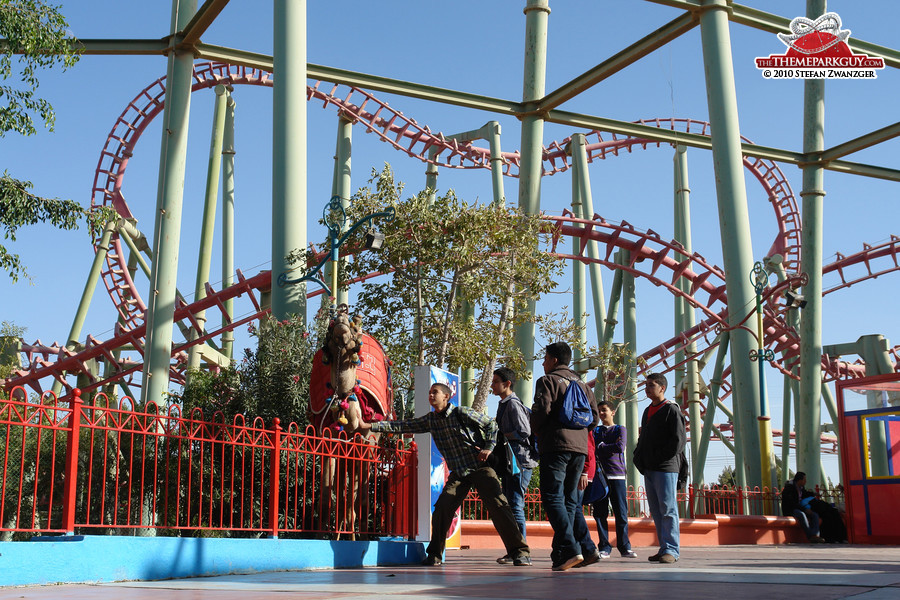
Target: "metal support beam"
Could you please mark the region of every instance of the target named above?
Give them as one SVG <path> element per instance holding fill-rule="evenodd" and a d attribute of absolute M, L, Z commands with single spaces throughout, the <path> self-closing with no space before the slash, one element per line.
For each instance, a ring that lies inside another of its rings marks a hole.
<path fill-rule="evenodd" d="M 900 121 L 888 126 L 853 139 L 823 151 L 821 155 L 821 160 L 827 162 L 860 151 L 864 149 L 894 138 L 900 135 Z"/>
<path fill-rule="evenodd" d="M 214 21 L 215 19 L 228 4 L 229 0 L 206 0 L 185 27 L 182 33 L 182 43 L 186 45 L 192 45 L 196 43 Z"/>
<path fill-rule="evenodd" d="M 581 209 L 580 217 L 588 220 L 593 219 L 594 212 L 585 138 L 583 133 L 577 133 L 572 136 L 570 148 L 572 156 L 573 171 L 574 184 L 580 189 Z M 603 331 L 606 318 L 606 310 L 601 266 L 598 261 L 600 257 L 596 240 L 588 240 L 586 247 L 587 254 L 592 260 L 588 268 L 590 277 L 594 320 L 598 344 L 602 347 Z"/>
<path fill-rule="evenodd" d="M 674 163 L 675 239 L 684 246 L 683 258 L 691 257 L 692 251 L 690 194 L 686 146 L 677 145 L 674 154 Z M 694 434 L 702 429 L 700 367 L 696 358 L 687 362 L 682 386 L 691 426 L 691 461 L 695 474 L 699 471 L 702 475 L 705 461 L 700 460 L 700 439 Z M 696 315 L 693 306 L 682 297 L 676 296 L 676 335 L 692 329 L 696 324 Z M 697 342 L 691 342 L 683 351 L 689 356 L 697 356 Z M 679 278 L 678 285 L 683 292 L 689 293 L 689 284 L 685 279 Z"/>
<path fill-rule="evenodd" d="M 548 19 L 550 13 L 549 0 L 527 0 L 525 9 L 526 25 L 523 88 L 523 102 L 536 101 L 543 97 L 545 93 Z M 539 214 L 542 170 L 542 148 L 544 121 L 539 114 L 528 114 L 521 119 L 521 154 L 518 203 L 520 209 L 527 214 L 534 215 Z M 534 323 L 529 322 L 517 326 L 515 333 L 515 343 L 524 355 L 527 374 L 518 378 L 515 387 L 516 395 L 530 407 L 533 395 L 532 374 L 534 370 L 534 352 L 535 330 Z M 535 301 L 529 301 L 526 310 L 531 313 L 535 312 Z"/>
<path fill-rule="evenodd" d="M 824 171 L 820 166 L 811 165 L 803 168 L 802 211 L 801 270 L 807 278 L 802 290 L 807 303 L 800 316 L 800 395 L 797 416 L 797 454 L 798 470 L 806 471 L 809 486 L 825 484 L 819 468 L 819 461 L 821 452 L 820 431 L 821 408 L 822 304 L 822 275 L 824 180 Z M 824 149 L 825 112 L 824 107 L 824 80 L 808 80 L 804 81 L 804 118 L 803 149 L 805 153 L 821 153 Z M 807 0 L 807 18 L 816 19 L 827 11 L 825 0 Z"/>
<path fill-rule="evenodd" d="M 305 251 L 307 247 L 307 159 L 306 44 L 306 0 L 274 0 L 274 71 L 276 76 L 273 94 L 273 173 L 272 274 L 286 273 L 291 267 L 285 258 L 295 250 Z M 306 284 L 302 284 L 272 287 L 272 316 L 279 321 L 294 315 L 306 320 Z"/>
<path fill-rule="evenodd" d="M 110 245 L 111 238 L 116 226 L 116 220 L 106 223 L 96 249 L 95 256 L 88 274 L 79 304 L 65 345 L 71 351 L 78 346 L 81 333 L 103 265 L 106 260 Z M 62 382 L 54 381 L 52 388 L 53 393 L 58 396 L 62 390 Z"/>
<path fill-rule="evenodd" d="M 623 271 L 622 282 L 623 328 L 623 339 L 628 348 L 630 373 L 636 373 L 636 359 L 637 337 L 635 279 L 632 273 Z M 626 456 L 632 456 L 637 443 L 639 429 L 641 424 L 637 393 L 637 382 L 635 377 L 628 377 L 626 383 L 625 414 L 627 438 Z M 639 484 L 639 473 L 633 461 L 627 461 L 626 483 L 636 488 Z M 621 264 L 630 264 L 631 251 L 622 249 L 619 253 Z"/>
<path fill-rule="evenodd" d="M 727 330 L 718 335 L 718 349 L 712 375 L 709 386 L 709 393 L 706 411 L 700 431 L 692 481 L 695 488 L 701 486 L 704 481 L 704 472 L 711 432 L 715 430 L 714 423 L 718 398 L 730 340 L 730 334 Z M 695 436 L 695 430 L 692 424 L 692 441 Z"/>
<path fill-rule="evenodd" d="M 612 341 L 617 323 L 618 310 L 620 303 L 623 283 L 624 271 L 618 268 L 614 273 L 613 282 L 611 288 L 610 297 L 603 335 L 600 345 L 601 347 L 609 345 Z M 615 255 L 615 260 L 617 264 L 621 264 L 621 255 L 618 250 Z"/>
<path fill-rule="evenodd" d="M 720 228 L 729 311 L 729 323 L 733 328 L 742 325 L 749 308 L 754 305 L 755 291 L 748 276 L 753 266 L 750 226 L 741 153 L 739 123 L 726 0 L 704 0 L 705 11 L 701 14 L 701 34 L 711 128 L 713 132 L 712 147 Z M 756 428 L 758 413 L 759 383 L 749 360 L 750 351 L 755 345 L 755 339 L 748 330 L 737 328 L 731 333 L 733 397 L 734 413 L 740 414 L 738 444 L 743 447 L 743 460 L 750 486 L 761 486 L 760 446 Z"/>
<path fill-rule="evenodd" d="M 222 156 L 223 183 L 222 200 L 222 286 L 223 290 L 234 284 L 234 164 L 235 153 L 234 130 L 235 102 L 229 91 L 227 101 Z M 233 358 L 233 349 L 234 335 L 233 331 L 229 330 L 222 334 L 222 352 L 229 360 Z M 222 327 L 226 326 L 234 315 L 233 298 L 228 298 L 224 303 L 225 308 L 222 320 Z"/>
<path fill-rule="evenodd" d="M 571 261 L 572 277 L 572 304 L 573 320 L 580 343 L 573 350 L 573 361 L 577 363 L 584 356 L 581 350 L 587 343 L 587 335 L 584 315 L 586 311 L 586 288 L 585 284 L 586 266 L 582 261 L 576 259 Z M 572 211 L 577 218 L 584 218 L 582 188 L 578 182 L 581 175 L 582 165 L 573 162 L 572 177 Z M 580 256 L 581 237 L 572 236 L 570 240 L 572 245 L 572 256 Z"/>
<path fill-rule="evenodd" d="M 351 181 L 352 135 L 352 122 L 339 114 L 332 191 L 332 197 L 337 196 L 345 213 L 349 209 L 352 192 Z M 342 257 L 337 261 L 328 262 L 326 280 L 332 280 L 332 292 L 336 299 L 336 304 L 340 305 L 348 302 L 348 290 L 338 285 L 337 274 L 343 269 L 346 262 L 346 257 Z M 350 223 L 344 222 L 343 227 L 340 233 L 344 235 Z"/>
<path fill-rule="evenodd" d="M 545 110 L 552 109 L 618 72 L 694 28 L 700 21 L 693 15 L 688 13 L 678 17 L 569 82 L 545 96 L 540 102 L 541 108 Z"/>
<path fill-rule="evenodd" d="M 728 1 L 729 19 L 733 22 L 772 33 L 790 33 L 789 26 L 791 19 Z M 900 67 L 900 53 L 896 50 L 854 38 L 850 38 L 848 44 L 854 52 L 867 54 L 871 56 L 884 58 L 886 65 L 895 68 Z M 655 3 L 694 12 L 705 10 L 709 7 L 703 0 L 649 0 Z"/>
<path fill-rule="evenodd" d="M 153 240 L 153 258 L 151 272 L 142 385 L 142 402 L 163 405 L 167 400 L 180 238 L 193 66 L 193 52 L 178 49 L 168 55 L 167 89 L 162 128 L 161 159 L 159 167 L 159 179 Z M 171 28 L 173 33 L 182 30 L 196 11 L 196 0 L 173 0 Z"/>
<path fill-rule="evenodd" d="M 220 174 L 221 168 L 226 112 L 228 97 L 225 85 L 216 85 L 215 90 L 215 100 L 206 185 L 204 207 L 201 225 L 199 251 L 194 293 L 194 301 L 199 301 L 206 297 L 206 285 L 209 280 L 212 256 Z M 199 369 L 201 360 L 201 345 L 190 346 L 188 362 L 188 377 L 190 377 L 190 371 Z M 200 330 L 192 329 L 190 337 L 192 341 L 202 336 L 206 319 L 205 309 L 194 314 Z"/>

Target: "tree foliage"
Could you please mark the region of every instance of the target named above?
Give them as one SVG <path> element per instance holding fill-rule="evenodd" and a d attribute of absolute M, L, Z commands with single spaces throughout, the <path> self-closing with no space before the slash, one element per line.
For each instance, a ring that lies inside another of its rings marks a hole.
<path fill-rule="evenodd" d="M 208 418 L 220 410 L 228 420 L 239 414 L 251 418 L 260 417 L 268 424 L 277 416 L 285 426 L 294 421 L 302 432 L 309 423 L 309 386 L 314 354 L 320 345 L 327 319 L 325 312 L 321 311 L 314 324 L 308 328 L 302 319 L 296 316 L 282 321 L 270 318 L 261 322 L 259 326 L 249 325 L 247 330 L 259 340 L 255 349 L 246 348 L 241 361 L 217 372 L 201 370 L 193 371 L 181 394 L 175 394 L 174 400 L 181 403 L 185 415 L 197 407 Z"/>
<path fill-rule="evenodd" d="M 0 0 L 0 37 L 4 38 L 0 60 L 0 77 L 4 82 L 14 77 L 16 83 L 0 85 L 0 137 L 10 130 L 26 136 L 36 134 L 35 117 L 39 118 L 49 130 L 53 129 L 55 117 L 51 104 L 46 100 L 35 95 L 39 85 L 38 70 L 62 66 L 63 70 L 74 65 L 79 57 L 72 44 L 73 39 L 67 35 L 68 23 L 58 8 L 40 0 Z"/>
<path fill-rule="evenodd" d="M 17 326 L 12 322 L 3 320 L 0 324 L 0 380 L 10 377 L 14 371 L 18 369 L 20 365 L 20 361 L 19 352 L 21 339 L 27 328 Z"/>
<path fill-rule="evenodd" d="M 392 170 L 387 165 L 383 171 L 374 173 L 369 186 L 360 190 L 353 196 L 347 218 L 352 221 L 392 208 L 396 216 L 377 225 L 386 238 L 381 252 L 357 252 L 343 274 L 344 281 L 372 272 L 391 274 L 363 284 L 354 310 L 364 315 L 366 329 L 385 346 L 401 379 L 417 365 L 428 364 L 451 369 L 474 367 L 484 368 L 476 396 L 476 406 L 485 400 L 495 362 L 499 359 L 522 374 L 526 362 L 512 335 L 517 325 L 537 319 L 527 310 L 528 303 L 551 291 L 563 267 L 560 260 L 546 252 L 552 226 L 541 218 L 504 206 L 465 203 L 452 192 L 433 199 L 425 191 L 402 200 L 403 185 L 394 181 Z"/>
<path fill-rule="evenodd" d="M 65 69 L 74 65 L 79 57 L 67 32 L 67 22 L 57 7 L 40 0 L 0 0 L 0 85 L 0 138 L 11 132 L 27 136 L 37 133 L 35 122 L 40 121 L 48 130 L 53 130 L 55 115 L 51 104 L 45 99 L 37 96 L 39 70 L 57 67 Z M 4 239 L 16 241 L 16 232 L 19 227 L 45 222 L 62 229 L 77 229 L 80 217 L 91 219 L 90 214 L 74 201 L 40 197 L 30 192 L 32 182 L 18 180 L 5 171 L 0 179 L 0 224 Z M 27 270 L 19 256 L 0 243 L 0 269 L 5 270 L 14 282 L 21 276 L 27 277 Z"/>

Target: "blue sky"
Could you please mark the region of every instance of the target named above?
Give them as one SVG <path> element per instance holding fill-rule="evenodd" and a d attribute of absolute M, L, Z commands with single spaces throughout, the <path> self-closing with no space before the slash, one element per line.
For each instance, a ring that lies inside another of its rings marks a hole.
<path fill-rule="evenodd" d="M 314 63 L 513 100 L 521 99 L 525 18 L 521 3 L 460 0 L 451 4 L 398 0 L 381 2 L 308 2 L 308 60 Z M 57 111 L 56 130 L 25 138 L 7 135 L 0 144 L 0 164 L 16 177 L 33 181 L 35 193 L 88 203 L 100 151 L 118 115 L 143 88 L 166 73 L 164 57 L 87 57 L 67 72 L 50 71 L 41 75 L 40 92 Z M 27 340 L 65 341 L 94 254 L 84 231 L 62 232 L 38 225 L 21 231 L 11 248 L 23 256 L 34 281 L 14 284 L 0 277 L 0 318 L 27 328 Z M 659 117 L 708 119 L 699 28 L 695 29 L 560 108 L 628 121 Z M 556 2 L 550 4 L 547 90 L 551 91 L 674 18 L 680 11 L 648 2 Z M 237 266 L 249 275 L 269 267 L 271 230 L 271 90 L 243 85 L 234 92 L 237 108 L 236 144 Z M 802 82 L 764 80 L 753 64 L 754 57 L 783 52 L 784 46 L 771 34 L 731 24 L 741 134 L 762 145 L 800 150 L 802 142 Z M 663 146 L 593 163 L 590 170 L 595 213 L 672 238 L 672 148 Z M 887 181 L 825 172 L 824 263 L 833 261 L 836 252 L 849 255 L 898 233 L 898 186 Z M 826 84 L 826 148 L 895 122 L 900 80 L 896 70 L 886 69 L 873 81 L 831 81 Z M 824 307 L 823 340 L 825 344 L 854 341 L 862 334 L 880 333 L 900 343 L 896 310 L 897 276 L 886 276 L 828 296 Z M 61 1 L 74 35 L 84 38 L 161 38 L 169 32 L 170 4 L 115 0 Z M 185 183 L 179 286 L 188 295 L 193 289 L 213 102 L 209 89 L 192 97 L 188 172 Z M 203 42 L 272 54 L 272 3 L 233 0 L 203 38 Z M 689 149 L 694 250 L 721 266 L 721 247 L 710 152 Z M 329 197 L 337 120 L 333 109 L 309 104 L 308 187 L 310 222 L 316 221 Z M 124 194 L 143 232 L 152 232 L 161 128 L 158 118 L 144 133 L 128 168 Z M 424 187 L 424 166 L 356 127 L 353 134 L 353 188 L 364 186 L 371 170 L 389 162 L 411 193 Z M 827 7 L 840 15 L 852 37 L 884 45 L 895 43 L 896 4 L 887 0 L 862 2 L 832 0 Z M 434 131 L 450 133 L 475 129 L 495 117 L 489 113 L 379 94 L 394 108 Z M 639 351 L 650 348 L 673 335 L 670 295 L 640 280 L 637 289 Z M 776 232 L 772 211 L 761 188 L 748 176 L 747 187 L 754 255 L 763 258 Z M 491 187 L 488 171 L 442 171 L 438 185 L 471 200 L 490 201 Z M 103 340 L 111 334 L 116 313 L 102 288 L 95 294 L 84 332 Z M 571 178 L 566 172 L 543 179 L 542 210 L 559 215 L 571 202 Z M 846 158 L 853 161 L 894 167 L 900 142 L 894 140 Z M 805 12 L 804 1 L 748 1 L 744 4 L 791 18 Z M 781 378 L 769 369 L 770 400 L 776 429 L 781 421 Z M 501 118 L 504 151 L 519 148 L 519 122 Z M 547 124 L 543 144 L 564 139 L 576 130 Z M 799 203 L 800 170 L 781 165 Z M 549 297 L 541 306 L 548 310 L 572 303 L 562 294 Z M 512 203 L 517 200 L 517 179 L 506 178 L 504 191 Z M 320 242 L 325 233 L 311 223 L 308 240 Z M 729 458 L 709 460 L 716 473 Z M 608 295 L 613 275 L 606 271 L 603 282 Z M 559 290 L 571 288 L 566 278 Z"/>

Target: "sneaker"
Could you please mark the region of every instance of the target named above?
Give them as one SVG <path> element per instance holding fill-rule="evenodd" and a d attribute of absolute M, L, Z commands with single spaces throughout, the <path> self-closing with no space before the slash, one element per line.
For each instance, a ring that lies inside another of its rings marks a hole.
<path fill-rule="evenodd" d="M 637 554 L 632 550 L 628 550 L 628 551 L 621 553 L 621 557 L 624 558 L 637 558 Z"/>
<path fill-rule="evenodd" d="M 575 568 L 579 568 L 586 567 L 599 561 L 602 557 L 602 553 L 595 549 L 592 553 L 586 554 L 585 553 L 583 561 L 579 564 L 575 565 Z"/>
<path fill-rule="evenodd" d="M 421 565 L 426 566 L 441 566 L 442 562 L 441 558 L 436 556 L 429 555 L 422 561 Z"/>
<path fill-rule="evenodd" d="M 665 564 L 672 564 L 676 562 L 679 558 L 667 553 L 660 556 L 659 562 Z"/>
<path fill-rule="evenodd" d="M 648 557 L 648 561 L 653 562 L 659 562 L 661 559 L 662 554 L 661 552 L 657 552 L 656 554 L 649 556 Z"/>
<path fill-rule="evenodd" d="M 508 555 L 504 555 L 504 556 L 497 559 L 496 560 L 497 563 L 503 565 L 511 564 L 514 562 L 512 558 Z"/>
<path fill-rule="evenodd" d="M 532 562 L 530 556 L 525 555 L 517 558 L 512 561 L 514 566 L 532 566 Z"/>
<path fill-rule="evenodd" d="M 813 544 L 821 543 L 825 543 L 825 540 L 821 537 L 817 535 L 812 537 L 813 538 L 809 538 L 810 543 L 815 543 Z"/>
<path fill-rule="evenodd" d="M 606 551 L 600 551 L 599 556 L 600 559 L 608 559 L 610 556 L 610 552 Z"/>
<path fill-rule="evenodd" d="M 552 566 L 551 569 L 553 571 L 565 571 L 580 564 L 584 559 L 581 554 L 577 554 L 561 563 Z"/>

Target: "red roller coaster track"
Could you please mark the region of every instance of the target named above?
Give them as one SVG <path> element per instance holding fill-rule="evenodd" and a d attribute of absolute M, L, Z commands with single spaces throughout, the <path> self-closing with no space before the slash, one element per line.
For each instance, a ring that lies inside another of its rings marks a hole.
<path fill-rule="evenodd" d="M 552 250 L 556 252 L 559 236 L 581 238 L 577 255 L 557 253 L 564 258 L 593 262 L 584 252 L 589 240 L 603 247 L 597 262 L 611 269 L 623 269 L 683 298 L 707 317 L 700 324 L 643 353 L 646 369 L 668 371 L 707 352 L 716 342 L 716 333 L 728 324 L 723 271 L 696 253 L 686 257 L 679 242 L 664 240 L 652 230 L 640 231 L 629 223 L 609 223 L 597 214 L 589 221 L 565 215 L 551 218 L 557 231 Z M 143 361 L 117 357 L 117 351 L 130 350 L 143 357 L 145 304 L 130 273 L 118 234 L 113 234 L 102 279 L 120 317 L 112 338 L 102 342 L 89 335 L 84 347 L 74 352 L 57 343 L 47 346 L 38 341 L 22 346 L 29 366 L 2 382 L 4 387 L 27 386 L 42 393 L 42 381 L 57 380 L 70 392 L 66 374 L 84 373 L 91 381 L 85 391 L 116 381 L 133 383 Z M 317 82 L 308 87 L 308 99 L 319 101 L 411 157 L 447 168 L 490 168 L 490 150 L 435 134 L 367 92 L 352 87 Z M 207 286 L 207 297 L 190 305 L 179 299 L 174 320 L 199 333 L 197 340 L 173 345 L 172 380 L 183 383 L 184 352 L 190 345 L 204 342 L 265 315 L 255 294 L 272 286 L 268 270 L 247 279 L 238 270 L 238 283 L 220 291 Z M 125 220 L 133 217 L 122 193 L 126 168 L 142 132 L 164 108 L 165 78 L 160 78 L 140 92 L 118 117 L 100 154 L 92 192 L 92 206 L 112 206 Z M 789 276 L 799 270 L 800 218 L 795 198 L 781 170 L 771 161 L 746 157 L 743 163 L 763 187 L 775 213 L 778 231 L 769 254 L 781 253 Z M 840 281 L 824 289 L 826 294 L 900 269 L 900 237 L 848 256 L 838 255 L 837 260 L 823 269 L 824 276 L 836 276 Z M 791 280 L 766 290 L 766 345 L 785 357 L 774 365 L 788 375 L 792 374 L 783 364 L 799 355 L 799 338 L 783 319 L 783 306 L 775 301 Z M 272 75 L 264 70 L 207 62 L 195 66 L 193 92 L 220 84 L 272 86 Z M 657 142 L 594 131 L 588 134 L 588 161 L 618 156 L 620 152 L 661 145 Z M 545 176 L 569 169 L 568 139 L 548 144 L 543 153 Z M 689 119 L 639 120 L 640 124 L 709 135 L 709 124 Z M 827 379 L 862 376 L 862 365 L 822 359 Z M 223 301 L 243 297 L 249 299 L 255 310 L 234 322 L 226 314 Z M 221 311 L 226 325 L 215 330 L 199 330 L 197 312 L 216 308 Z M 504 175 L 518 176 L 519 152 L 503 152 Z M 112 369 L 102 377 L 90 376 L 89 361 L 105 359 Z M 631 250 L 630 264 L 618 265 L 610 258 L 616 249 Z M 676 364 L 673 357 L 693 343 L 701 350 Z M 688 281 L 688 293 L 679 290 L 678 280 Z M 724 397 L 731 393 L 727 380 L 722 387 Z M 897 365 L 900 346 L 891 351 Z"/>

